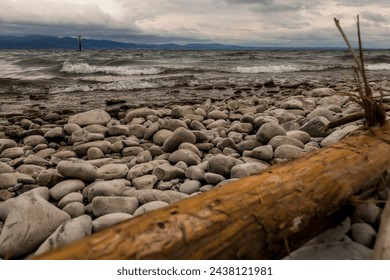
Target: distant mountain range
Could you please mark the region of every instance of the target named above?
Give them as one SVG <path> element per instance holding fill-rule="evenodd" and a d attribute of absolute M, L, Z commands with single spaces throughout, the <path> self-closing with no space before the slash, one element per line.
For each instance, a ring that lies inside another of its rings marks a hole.
<path fill-rule="evenodd" d="M 232 45 L 214 44 L 188 44 L 184 45 L 172 44 L 162 44 L 158 45 L 148 44 L 141 44 L 127 43 L 105 40 L 82 39 L 82 49 L 94 50 L 105 49 L 141 50 L 242 50 L 261 49 L 254 47 L 248 47 Z M 0 36 L 0 49 L 73 49 L 78 50 L 78 40 L 74 37 L 61 37 L 34 35 L 22 36 L 24 37 L 12 36 Z"/>

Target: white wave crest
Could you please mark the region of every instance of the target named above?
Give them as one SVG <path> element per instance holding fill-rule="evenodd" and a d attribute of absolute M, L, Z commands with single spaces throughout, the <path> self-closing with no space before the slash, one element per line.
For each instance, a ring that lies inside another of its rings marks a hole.
<path fill-rule="evenodd" d="M 99 74 L 97 73 L 112 75 L 123 75 L 127 76 L 132 75 L 153 75 L 158 74 L 162 72 L 162 70 L 155 67 L 143 67 L 121 66 L 94 66 L 87 63 L 78 63 L 64 62 L 61 70 L 60 71 L 65 73 L 72 74 Z"/>
<path fill-rule="evenodd" d="M 366 70 L 373 71 L 377 71 L 390 70 L 390 64 L 386 63 L 380 63 L 378 64 L 370 64 L 366 65 Z"/>
<path fill-rule="evenodd" d="M 292 72 L 296 72 L 309 70 L 310 69 L 305 69 L 296 65 L 268 65 L 266 66 L 238 66 L 233 68 L 233 72 L 236 72 L 246 74 L 269 73 L 277 73 Z M 317 71 L 320 70 L 319 68 Z"/>

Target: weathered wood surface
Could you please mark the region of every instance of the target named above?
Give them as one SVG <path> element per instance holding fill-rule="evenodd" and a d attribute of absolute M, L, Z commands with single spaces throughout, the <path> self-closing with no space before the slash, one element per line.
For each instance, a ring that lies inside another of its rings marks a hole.
<path fill-rule="evenodd" d="M 263 259 L 279 258 L 286 254 L 286 244 L 292 250 L 298 247 L 324 229 L 334 213 L 338 213 L 347 202 L 350 197 L 377 183 L 390 166 L 390 123 L 380 128 L 372 128 L 365 132 L 359 132 L 342 140 L 336 144 L 309 154 L 302 158 L 283 164 L 273 166 L 259 175 L 246 178 L 172 205 L 162 209 L 139 216 L 114 226 L 69 245 L 36 257 L 38 259 Z"/>
<path fill-rule="evenodd" d="M 379 260 L 390 260 L 390 194 L 389 196 L 386 205 L 382 213 L 381 218 L 380 226 L 377 238 L 376 239 L 374 250 L 373 258 Z"/>

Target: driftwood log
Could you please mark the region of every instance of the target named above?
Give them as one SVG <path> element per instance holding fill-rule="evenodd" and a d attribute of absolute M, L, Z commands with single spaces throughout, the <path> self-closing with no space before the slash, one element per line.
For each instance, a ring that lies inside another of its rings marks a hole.
<path fill-rule="evenodd" d="M 165 208 L 138 216 L 59 249 L 34 257 L 38 259 L 264 259 L 277 259 L 287 254 L 289 249 L 295 249 L 328 227 L 334 217 L 347 204 L 350 197 L 364 191 L 377 183 L 390 167 L 390 124 L 386 122 L 384 126 L 354 133 L 336 144 L 309 154 L 299 159 L 271 167 L 258 175 L 245 178 L 235 182 L 171 205 Z"/>

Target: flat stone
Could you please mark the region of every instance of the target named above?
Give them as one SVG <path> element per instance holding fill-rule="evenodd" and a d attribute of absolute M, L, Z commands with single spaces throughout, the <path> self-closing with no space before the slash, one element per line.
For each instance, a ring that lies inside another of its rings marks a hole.
<path fill-rule="evenodd" d="M 179 190 L 180 192 L 188 194 L 191 194 L 199 191 L 200 187 L 202 186 L 200 182 L 196 180 L 189 180 L 180 185 Z"/>
<path fill-rule="evenodd" d="M 216 147 L 222 151 L 226 148 L 230 148 L 235 149 L 236 147 L 236 143 L 230 138 L 225 138 L 221 139 L 217 144 Z"/>
<path fill-rule="evenodd" d="M 113 136 L 119 136 L 121 135 L 128 136 L 130 135 L 130 131 L 128 126 L 124 125 L 112 125 L 114 126 L 110 126 L 108 130 L 108 135 Z"/>
<path fill-rule="evenodd" d="M 101 196 L 120 196 L 126 190 L 127 184 L 126 186 L 126 181 L 122 179 L 113 179 L 115 180 L 103 181 L 96 181 L 87 186 L 84 191 L 83 194 L 86 192 L 86 198 L 87 196 L 89 202 L 91 202 L 92 201 L 94 197 Z"/>
<path fill-rule="evenodd" d="M 45 167 L 37 165 L 31 164 L 21 164 L 16 170 L 17 172 L 28 175 L 34 178 L 37 178 L 41 171 L 46 169 Z"/>
<path fill-rule="evenodd" d="M 46 186 L 50 188 L 57 184 L 58 183 L 64 180 L 64 177 L 60 174 L 59 173 L 57 169 L 43 169 L 45 170 L 41 170 L 39 174 L 36 178 L 36 181 L 38 185 L 42 186 Z"/>
<path fill-rule="evenodd" d="M 129 170 L 126 164 L 108 164 L 98 168 L 97 173 L 99 179 L 109 180 L 125 178 L 126 177 Z"/>
<path fill-rule="evenodd" d="M 250 157 L 251 157 L 262 160 L 267 161 L 271 160 L 273 157 L 273 149 L 271 145 L 263 145 L 265 146 L 260 146 L 255 148 L 251 151 L 244 151 L 243 156 Z"/>
<path fill-rule="evenodd" d="M 227 180 L 226 179 L 225 177 L 219 174 L 214 173 L 210 172 L 206 172 L 204 175 L 204 178 L 207 183 L 212 185 L 216 185 L 223 181 Z"/>
<path fill-rule="evenodd" d="M 111 117 L 106 111 L 99 109 L 95 109 L 85 112 L 80 113 L 74 115 L 69 118 L 68 123 L 74 123 L 82 127 L 94 124 L 106 125 L 111 119 Z"/>
<path fill-rule="evenodd" d="M 19 145 L 14 140 L 10 139 L 0 139 L 0 154 L 6 149 L 16 147 Z"/>
<path fill-rule="evenodd" d="M 184 149 L 180 149 L 176 151 L 175 151 L 170 155 L 168 159 L 171 163 L 175 164 L 181 161 L 185 162 L 188 165 L 186 166 L 196 165 L 200 163 L 201 161 L 200 157 L 193 152 L 189 150 Z"/>
<path fill-rule="evenodd" d="M 125 213 L 111 213 L 99 217 L 92 221 L 92 232 L 94 233 L 106 228 L 124 221 L 129 219 L 133 217 L 131 214 Z"/>
<path fill-rule="evenodd" d="M 207 129 L 210 130 L 217 128 L 224 128 L 228 126 L 228 122 L 226 120 L 222 119 L 218 119 L 218 120 L 213 121 L 206 126 Z"/>
<path fill-rule="evenodd" d="M 315 118 L 311 120 L 305 124 L 299 129 L 306 132 L 312 137 L 325 137 L 329 135 L 332 131 L 325 131 L 324 128 L 329 122 L 329 120 L 324 117 L 315 117 Z"/>
<path fill-rule="evenodd" d="M 23 147 L 14 147 L 10 148 L 7 148 L 2 151 L 0 155 L 0 158 L 6 158 L 15 159 L 21 157 L 23 154 L 24 156 L 25 151 Z"/>
<path fill-rule="evenodd" d="M 89 181 L 93 181 L 97 178 L 97 174 L 96 167 L 95 167 L 91 164 L 85 161 L 79 160 L 73 160 L 71 161 L 62 161 L 58 163 L 57 168 L 58 172 L 63 176 L 66 178 L 71 178 L 78 179 L 89 182 Z"/>
<path fill-rule="evenodd" d="M 44 136 L 46 138 L 63 138 L 65 135 L 65 133 L 62 127 L 55 127 L 45 133 Z"/>
<path fill-rule="evenodd" d="M 155 175 L 158 179 L 159 180 L 168 181 L 174 179 L 183 178 L 185 175 L 185 171 L 177 167 L 173 166 L 169 164 L 163 164 L 155 167 L 153 171 L 153 175 Z"/>
<path fill-rule="evenodd" d="M 129 169 L 129 170 L 126 177 L 127 180 L 131 181 L 136 178 L 144 175 L 151 174 L 155 167 L 153 164 L 149 163 L 140 163 L 142 164 L 138 164 Z"/>
<path fill-rule="evenodd" d="M 59 225 L 70 219 L 69 215 L 63 211 L 58 209 L 39 195 L 31 194 L 26 194 L 16 198 L 16 201 L 8 215 L 0 235 L 0 257 L 9 258 L 21 257 L 34 251 L 49 236 L 54 232 Z"/>
<path fill-rule="evenodd" d="M 135 211 L 133 215 L 136 216 L 152 211 L 165 207 L 169 205 L 167 202 L 159 201 L 152 201 L 141 206 Z"/>
<path fill-rule="evenodd" d="M 305 153 L 304 150 L 298 147 L 291 145 L 280 145 L 274 152 L 274 157 L 276 158 L 287 159 L 287 160 L 299 158 L 300 157 Z"/>
<path fill-rule="evenodd" d="M 55 200 L 60 201 L 62 198 L 71 193 L 78 192 L 84 189 L 85 185 L 85 184 L 82 180 L 76 179 L 69 179 L 56 184 L 50 190 L 50 194 Z"/>
<path fill-rule="evenodd" d="M 244 133 L 249 135 L 253 134 L 254 129 L 252 124 L 247 122 L 245 123 L 240 122 L 232 124 L 230 128 L 229 127 L 229 131 L 233 131 L 239 133 Z"/>
<path fill-rule="evenodd" d="M 261 142 L 261 143 L 266 144 L 274 137 L 280 135 L 286 135 L 286 132 L 284 128 L 278 124 L 274 122 L 267 122 L 260 127 L 256 134 L 256 139 Z"/>
<path fill-rule="evenodd" d="M 49 161 L 35 155 L 30 155 L 24 159 L 23 162 L 23 163 L 28 164 L 30 164 L 42 166 L 51 166 L 52 164 L 53 163 Z"/>
<path fill-rule="evenodd" d="M 246 140 L 242 141 L 236 145 L 236 149 L 241 152 L 243 152 L 248 150 L 252 150 L 258 147 L 263 145 L 260 141 L 253 139 L 249 139 L 251 140 Z"/>
<path fill-rule="evenodd" d="M 332 121 L 334 118 L 334 113 L 328 109 L 323 107 L 319 107 L 315 109 L 309 114 L 308 114 L 306 118 L 309 120 L 311 120 L 317 117 L 324 117 L 330 121 Z"/>
<path fill-rule="evenodd" d="M 205 170 L 202 169 L 197 166 L 189 166 L 185 172 L 185 177 L 192 180 L 202 181 L 205 179 L 204 174 L 205 174 Z"/>
<path fill-rule="evenodd" d="M 286 136 L 274 136 L 268 143 L 268 145 L 271 145 L 274 150 L 280 146 L 283 145 L 292 145 L 298 147 L 302 149 L 305 147 L 303 143 L 297 139 Z"/>
<path fill-rule="evenodd" d="M 214 111 L 209 112 L 207 118 L 216 120 L 220 119 L 227 120 L 229 118 L 228 114 L 225 113 L 225 112 L 217 110 L 212 110 Z"/>
<path fill-rule="evenodd" d="M 99 217 L 108 214 L 120 212 L 121 213 L 133 214 L 139 206 L 139 202 L 137 198 L 133 197 L 126 197 L 108 196 L 110 197 L 96 196 L 92 201 L 92 209 L 94 216 Z"/>
<path fill-rule="evenodd" d="M 92 232 L 92 220 L 90 216 L 86 215 L 82 215 L 82 216 L 69 220 L 65 222 L 56 229 L 54 233 L 51 234 L 41 245 L 35 253 L 36 256 L 43 253 L 60 247 L 81 239 L 91 234 Z"/>
<path fill-rule="evenodd" d="M 168 195 L 169 195 L 171 203 L 175 203 L 184 199 L 188 198 L 189 196 L 190 195 L 186 194 L 172 190 L 165 190 L 164 193 Z"/>
<path fill-rule="evenodd" d="M 241 178 L 253 175 L 257 175 L 258 174 L 265 169 L 269 167 L 270 166 L 265 164 L 252 162 L 251 163 L 247 163 L 241 164 L 234 166 L 231 170 L 231 178 Z"/>
<path fill-rule="evenodd" d="M 32 136 L 28 136 L 23 139 L 23 142 L 25 145 L 34 147 L 40 144 L 48 144 L 48 142 L 45 138 L 44 136 L 40 135 L 30 135 Z"/>
<path fill-rule="evenodd" d="M 52 148 L 45 148 L 43 149 L 38 151 L 35 155 L 39 157 L 44 159 L 48 159 L 50 158 L 52 154 L 56 153 L 56 150 Z M 35 148 L 38 147 L 37 145 Z M 44 143 L 43 145 L 45 145 Z"/>
<path fill-rule="evenodd" d="M 71 203 L 76 202 L 82 203 L 83 201 L 83 195 L 79 192 L 73 192 L 66 195 L 58 202 L 57 206 L 62 209 L 67 205 Z"/>
<path fill-rule="evenodd" d="M 86 156 L 88 151 L 91 147 L 95 147 L 100 149 L 104 154 L 107 154 L 111 152 L 112 145 L 110 142 L 106 141 L 102 140 L 104 141 L 97 141 L 89 142 L 75 146 L 73 150 L 77 155 L 81 157 Z"/>
<path fill-rule="evenodd" d="M 126 115 L 124 119 L 125 123 L 127 123 L 131 122 L 134 118 L 138 118 L 141 117 L 145 118 L 151 115 L 157 115 L 157 112 L 158 111 L 147 108 L 137 108 L 139 109 L 130 110 Z"/>
<path fill-rule="evenodd" d="M 183 106 L 178 106 L 174 107 L 171 111 L 171 116 L 174 118 L 178 118 L 176 119 L 183 118 L 185 115 L 190 114 L 194 114 L 195 112 L 194 108 L 192 106 L 188 105 L 181 105 Z"/>
<path fill-rule="evenodd" d="M 343 129 L 337 130 L 336 130 L 330 134 L 324 139 L 321 142 L 321 147 L 329 146 L 338 142 L 348 134 L 358 128 L 357 126 L 348 126 Z"/>
<path fill-rule="evenodd" d="M 123 148 L 122 152 L 122 156 L 124 157 L 133 156 L 137 156 L 145 150 L 141 147 L 137 146 L 130 146 L 132 147 L 127 147 Z"/>
<path fill-rule="evenodd" d="M 162 129 L 167 129 L 173 132 L 179 127 L 184 128 L 188 130 L 189 129 L 187 124 L 185 121 L 176 119 L 162 119 L 164 120 L 160 120 L 159 123 Z"/>
<path fill-rule="evenodd" d="M 157 182 L 158 181 L 158 177 L 154 175 L 144 175 L 144 176 L 136 178 L 132 180 L 132 184 L 135 188 L 139 190 L 144 189 L 152 189 Z"/>
<path fill-rule="evenodd" d="M 156 189 L 145 189 L 141 190 L 134 190 L 130 192 L 131 191 L 125 191 L 122 196 L 130 196 L 135 197 L 139 200 L 140 204 L 145 204 L 149 202 L 156 201 L 163 201 L 169 203 L 171 202 L 170 196 L 164 192 L 160 190 Z"/>

